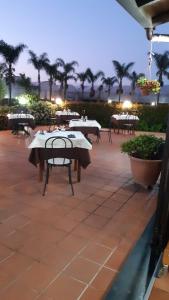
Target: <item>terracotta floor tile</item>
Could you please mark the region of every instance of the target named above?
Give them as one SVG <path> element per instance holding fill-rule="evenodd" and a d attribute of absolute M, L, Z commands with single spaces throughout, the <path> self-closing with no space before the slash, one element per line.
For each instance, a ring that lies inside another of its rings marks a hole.
<path fill-rule="evenodd" d="M 18 215 L 14 216 L 6 220 L 5 224 L 9 225 L 10 226 L 12 227 L 10 228 L 17 229 L 23 226 L 29 222 L 30 222 L 30 219 L 28 217 L 21 215 Z"/>
<path fill-rule="evenodd" d="M 59 243 L 58 244 L 59 247 L 66 251 L 74 252 L 76 253 L 80 251 L 82 249 L 87 246 L 88 242 L 88 240 L 84 238 L 76 236 L 72 234 L 71 236 L 71 234 L 66 237 Z"/>
<path fill-rule="evenodd" d="M 102 216 L 99 216 L 95 214 L 93 214 L 89 216 L 84 222 L 84 224 L 91 226 L 95 228 L 99 228 L 98 229 L 103 227 L 108 221 L 108 219 Z"/>
<path fill-rule="evenodd" d="M 127 255 L 128 254 L 123 251 L 121 251 L 117 249 L 112 255 L 108 261 L 105 265 L 106 266 L 109 268 L 110 268 L 117 271 L 120 269 L 125 260 L 127 256 Z"/>
<path fill-rule="evenodd" d="M 37 237 L 33 237 L 28 239 L 27 240 L 24 244 L 19 250 L 19 252 L 26 256 L 31 257 L 31 258 L 39 261 L 41 258 L 41 257 L 45 255 L 53 245 L 53 243 L 46 242 L 46 241 L 42 239 L 38 239 Z"/>
<path fill-rule="evenodd" d="M 71 210 L 71 211 L 68 215 L 67 213 L 67 217 L 68 217 L 73 220 L 79 221 L 80 222 L 87 218 L 89 216 L 90 212 L 87 212 L 76 208 L 76 209 Z"/>
<path fill-rule="evenodd" d="M 99 267 L 99 265 L 93 262 L 80 257 L 78 257 L 66 268 L 64 273 L 85 283 L 89 283 L 90 281 L 95 275 L 98 271 Z"/>
<path fill-rule="evenodd" d="M 150 300 L 168 300 L 169 298 L 169 293 L 164 291 L 160 289 L 154 288 L 151 293 L 149 299 Z"/>
<path fill-rule="evenodd" d="M 34 290 L 38 293 L 41 293 L 43 289 L 45 289 L 55 278 L 57 274 L 58 273 L 54 272 L 53 268 L 49 268 L 49 267 L 41 263 L 40 263 L 37 262 L 33 263 L 29 269 L 23 273 L 21 279 L 18 281 L 20 281 L 20 285 L 25 285 L 28 289 L 33 290 Z"/>
<path fill-rule="evenodd" d="M 91 239 L 95 237 L 98 232 L 98 229 L 95 228 L 87 225 L 87 224 L 80 223 L 72 232 L 72 234 L 73 234 L 83 237 L 87 239 Z"/>
<path fill-rule="evenodd" d="M 95 243 L 91 243 L 81 252 L 80 256 L 84 257 L 85 258 L 89 259 L 97 263 L 102 264 L 103 264 L 106 259 L 107 259 L 111 252 L 111 249 L 109 249 L 101 245 Z"/>
<path fill-rule="evenodd" d="M 3 272 L 6 274 L 10 275 L 14 277 L 16 277 L 21 273 L 25 271 L 26 269 L 32 265 L 33 261 L 32 259 L 21 254 L 17 254 L 17 253 L 11 256 L 0 264 L 1 272 Z"/>
<path fill-rule="evenodd" d="M 89 202 L 83 201 L 78 207 L 79 210 L 81 210 L 91 213 L 95 211 L 99 205 L 95 203 L 90 203 L 90 200 Z"/>
<path fill-rule="evenodd" d="M 49 296 L 49 299 L 52 298 L 52 300 L 76 300 L 86 286 L 82 283 L 72 278 L 65 276 L 61 276 L 57 279 L 56 279 L 54 283 L 49 287 L 45 293 L 46 296 Z M 46 299 L 48 300 L 48 298 Z M 67 287 L 69 288 L 66 288 Z"/>
<path fill-rule="evenodd" d="M 154 285 L 154 287 L 160 289 L 169 293 L 169 273 L 166 274 L 166 275 L 161 278 L 156 278 Z"/>
<path fill-rule="evenodd" d="M 114 279 L 117 274 L 115 271 L 109 269 L 103 268 L 102 268 L 94 280 L 91 284 L 91 286 L 97 289 L 98 290 L 107 291 L 108 289 L 111 285 Z"/>
<path fill-rule="evenodd" d="M 23 247 L 24 244 L 27 240 L 27 235 L 25 235 L 25 233 L 17 230 L 13 232 L 5 237 L 1 239 L 2 244 L 12 249 L 13 250 L 18 250 L 22 247 Z"/>
<path fill-rule="evenodd" d="M 0 245 L 0 262 L 13 254 L 13 251 L 10 249 L 9 249 L 3 245 Z"/>
<path fill-rule="evenodd" d="M 80 300 L 103 300 L 103 292 L 100 290 L 98 290 L 92 287 L 91 287 L 87 288 L 87 289 L 82 296 L 81 298 L 80 296 Z"/>
<path fill-rule="evenodd" d="M 109 208 L 105 206 L 102 206 L 100 207 L 95 210 L 95 214 L 98 215 L 102 216 L 106 218 L 110 218 L 114 215 L 114 211 Z"/>
<path fill-rule="evenodd" d="M 20 284 L 20 282 L 15 282 L 10 286 L 9 286 L 5 291 L 0 294 L 1 299 L 6 300 L 23 300 L 21 299 L 28 300 L 34 300 L 37 295 L 37 293 L 36 292 L 32 290 L 27 288 L 27 287 L 24 283 Z"/>
<path fill-rule="evenodd" d="M 75 254 L 73 253 L 75 252 L 67 251 L 63 251 L 63 248 L 62 248 L 58 246 L 54 246 L 41 258 L 41 262 L 42 262 L 47 265 L 54 268 L 55 270 L 59 271 L 61 270 L 71 261 Z"/>

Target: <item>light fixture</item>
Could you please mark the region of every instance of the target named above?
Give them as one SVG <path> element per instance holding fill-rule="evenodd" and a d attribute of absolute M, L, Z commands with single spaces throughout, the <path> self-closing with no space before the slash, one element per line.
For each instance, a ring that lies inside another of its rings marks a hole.
<path fill-rule="evenodd" d="M 59 97 L 58 96 L 55 100 L 55 103 L 60 106 L 64 105 L 63 104 L 63 100 Z"/>
<path fill-rule="evenodd" d="M 122 109 L 131 109 L 132 107 L 132 102 L 129 100 L 125 100 L 122 104 Z"/>
<path fill-rule="evenodd" d="M 151 101 L 151 106 L 155 106 L 156 104 L 156 102 L 154 100 L 152 103 Z"/>
<path fill-rule="evenodd" d="M 112 103 L 112 99 L 108 99 L 107 101 L 109 105 L 110 104 Z"/>
<path fill-rule="evenodd" d="M 27 97 L 23 95 L 21 95 L 17 97 L 18 100 L 20 105 L 26 105 L 28 102 L 29 101 Z"/>

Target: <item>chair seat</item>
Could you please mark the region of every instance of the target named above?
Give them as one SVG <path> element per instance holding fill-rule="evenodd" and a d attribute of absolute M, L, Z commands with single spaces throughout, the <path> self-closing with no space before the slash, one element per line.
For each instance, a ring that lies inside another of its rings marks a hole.
<path fill-rule="evenodd" d="M 63 166 L 66 165 L 64 166 L 71 164 L 71 160 L 66 158 L 52 158 L 48 160 L 48 164 L 53 165 Z"/>

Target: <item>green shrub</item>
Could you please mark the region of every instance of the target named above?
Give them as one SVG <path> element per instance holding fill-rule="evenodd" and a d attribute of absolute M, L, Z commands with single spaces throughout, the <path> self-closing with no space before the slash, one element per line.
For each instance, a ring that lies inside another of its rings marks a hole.
<path fill-rule="evenodd" d="M 144 159 L 150 159 L 148 160 L 157 159 L 161 159 L 161 157 L 163 153 L 164 140 L 153 135 L 141 135 L 136 137 L 126 142 L 122 143 L 121 148 L 122 152 L 134 157 Z"/>

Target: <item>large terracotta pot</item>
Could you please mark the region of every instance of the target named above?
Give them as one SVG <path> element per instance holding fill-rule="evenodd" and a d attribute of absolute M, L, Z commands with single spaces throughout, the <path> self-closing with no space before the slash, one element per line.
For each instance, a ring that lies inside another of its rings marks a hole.
<path fill-rule="evenodd" d="M 147 160 L 131 157 L 133 156 L 130 156 L 130 160 L 131 168 L 133 176 L 135 182 L 145 187 L 149 187 L 154 185 L 156 182 L 159 176 L 161 169 L 162 161 L 160 160 Z"/>

